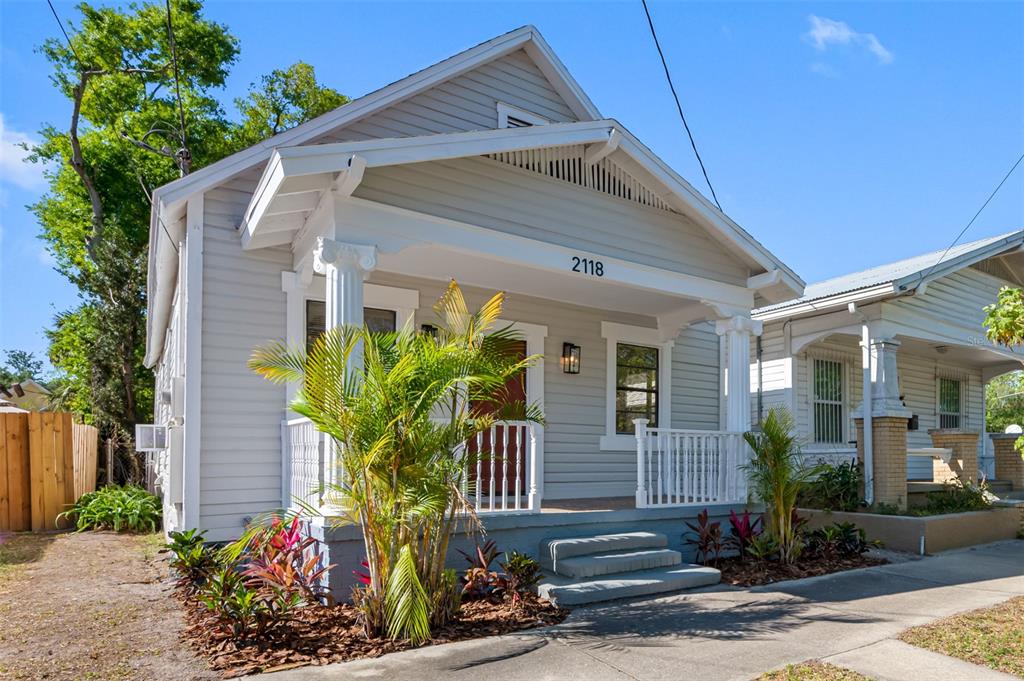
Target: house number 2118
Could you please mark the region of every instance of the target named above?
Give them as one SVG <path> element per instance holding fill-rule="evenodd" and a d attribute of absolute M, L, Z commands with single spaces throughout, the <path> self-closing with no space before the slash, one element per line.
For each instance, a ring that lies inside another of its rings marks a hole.
<path fill-rule="evenodd" d="M 572 271 L 599 277 L 602 277 L 604 273 L 604 267 L 602 261 L 574 256 L 572 258 Z"/>

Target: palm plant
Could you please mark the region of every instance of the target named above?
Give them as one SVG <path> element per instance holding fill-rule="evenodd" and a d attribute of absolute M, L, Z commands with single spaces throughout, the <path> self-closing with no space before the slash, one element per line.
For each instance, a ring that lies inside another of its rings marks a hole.
<path fill-rule="evenodd" d="M 765 530 L 775 542 L 782 564 L 792 564 L 798 557 L 803 543 L 794 522 L 798 493 L 819 471 L 818 467 L 805 467 L 794 432 L 792 417 L 786 410 L 772 409 L 762 424 L 761 430 L 744 433 L 744 438 L 754 453 L 751 461 L 745 466 L 753 493 L 765 506 Z"/>
<path fill-rule="evenodd" d="M 373 333 L 364 328 L 340 327 L 328 330 L 306 351 L 274 343 L 254 351 L 249 366 L 272 381 L 298 381 L 301 386 L 290 408 L 307 417 L 336 444 L 338 482 L 327 491 L 343 511 L 342 522 L 357 523 L 362 527 L 369 581 L 357 597 L 369 634 L 383 629 L 390 636 L 420 642 L 451 615 L 451 608 L 432 605 L 451 601 L 437 598 L 438 592 L 458 587 L 445 570 L 449 538 L 461 520 L 474 529 L 479 525 L 468 497 L 477 492 L 466 478 L 475 467 L 474 457 L 489 457 L 488 451 L 473 451 L 464 444 L 499 421 L 513 419 L 542 422 L 538 408 L 510 399 L 505 385 L 538 358 L 520 358 L 514 351 L 520 337 L 510 328 L 497 328 L 505 294 L 497 293 L 474 313 L 469 310 L 457 284 L 453 280 L 434 308 L 439 318 L 437 334 L 416 333 L 411 326 L 392 333 Z M 362 362 L 352 362 L 362 350 Z"/>

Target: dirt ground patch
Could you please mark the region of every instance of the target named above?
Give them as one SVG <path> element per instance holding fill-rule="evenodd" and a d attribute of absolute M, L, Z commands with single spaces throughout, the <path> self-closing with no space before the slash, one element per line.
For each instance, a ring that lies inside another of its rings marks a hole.
<path fill-rule="evenodd" d="M 1024 598 L 1016 598 L 993 607 L 977 610 L 941 620 L 928 625 L 912 628 L 901 634 L 900 638 L 907 643 L 1020 677 L 1024 677 Z"/>
<path fill-rule="evenodd" d="M 156 560 L 159 537 L 122 535 L 103 532 L 75 534 L 0 534 L 0 678 L 27 679 L 181 680 L 218 678 L 178 640 L 183 623 L 180 607 L 169 595 L 169 585 L 161 580 L 166 568 Z"/>

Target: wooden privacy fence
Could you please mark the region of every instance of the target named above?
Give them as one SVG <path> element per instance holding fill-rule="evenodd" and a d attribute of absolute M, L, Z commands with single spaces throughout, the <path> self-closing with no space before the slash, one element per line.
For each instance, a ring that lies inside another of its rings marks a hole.
<path fill-rule="evenodd" d="M 0 530 L 14 531 L 55 529 L 57 516 L 83 492 L 95 490 L 97 435 L 96 429 L 90 426 L 75 426 L 70 413 L 0 413 L 0 525 Z"/>

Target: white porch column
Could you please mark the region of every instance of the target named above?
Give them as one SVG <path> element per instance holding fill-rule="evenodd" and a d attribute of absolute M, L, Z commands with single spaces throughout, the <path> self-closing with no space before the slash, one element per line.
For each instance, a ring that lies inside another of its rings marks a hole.
<path fill-rule="evenodd" d="M 901 343 L 894 338 L 871 338 L 871 349 L 872 413 L 883 415 L 893 412 L 903 413 L 906 409 L 900 398 L 900 392 L 897 365 L 897 350 Z"/>
<path fill-rule="evenodd" d="M 727 376 L 726 383 L 726 430 L 732 432 L 747 432 L 751 426 L 750 383 L 750 335 L 761 335 L 762 323 L 743 316 L 734 316 L 716 321 L 716 333 L 723 339 L 727 346 L 726 367 Z"/>
<path fill-rule="evenodd" d="M 326 277 L 325 298 L 326 330 L 341 326 L 363 326 L 364 280 L 377 264 L 376 247 L 350 244 L 319 236 L 313 255 L 314 269 Z M 323 461 L 325 486 L 324 515 L 333 514 L 329 507 L 337 505 L 337 486 L 340 476 L 336 443 L 326 436 L 323 441 L 324 451 Z M 362 367 L 362 349 L 358 346 L 350 355 L 348 362 L 348 372 Z"/>
<path fill-rule="evenodd" d="M 315 270 L 326 277 L 325 303 L 326 313 L 326 328 L 330 329 L 340 326 L 363 326 L 363 291 L 365 278 L 376 266 L 377 261 L 376 248 L 372 246 L 357 245 L 339 242 L 328 238 L 318 237 L 313 260 Z M 355 351 L 350 358 L 350 367 L 359 366 L 361 362 L 361 352 Z"/>

